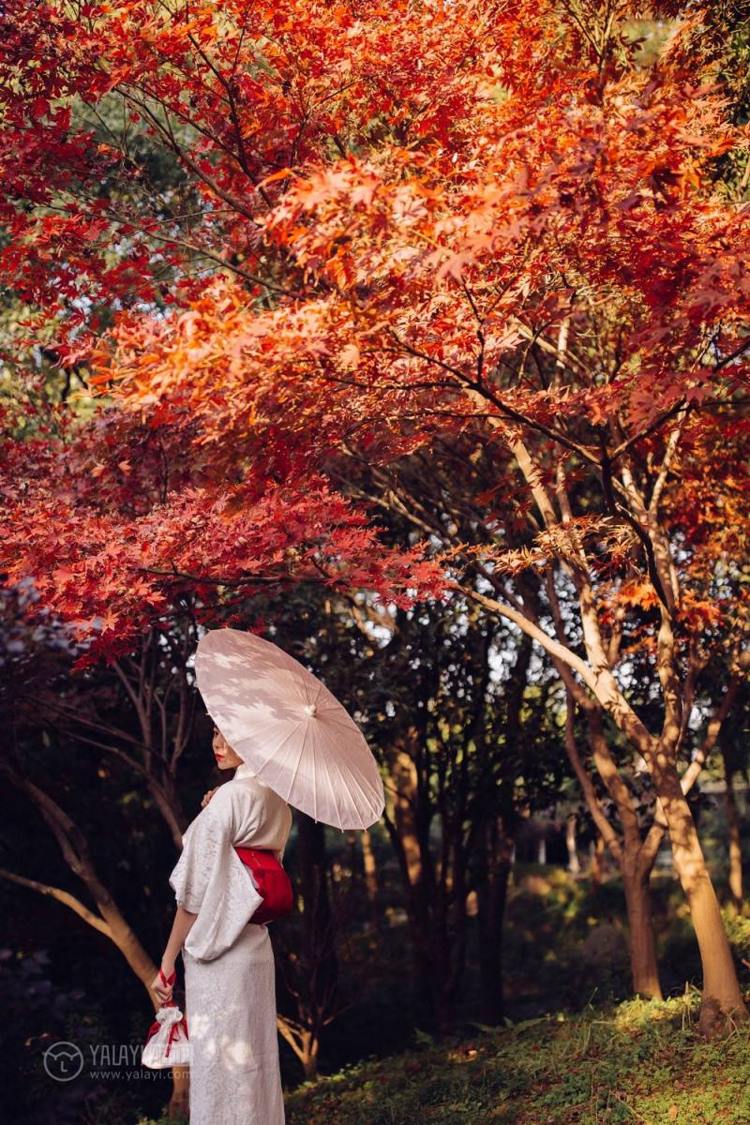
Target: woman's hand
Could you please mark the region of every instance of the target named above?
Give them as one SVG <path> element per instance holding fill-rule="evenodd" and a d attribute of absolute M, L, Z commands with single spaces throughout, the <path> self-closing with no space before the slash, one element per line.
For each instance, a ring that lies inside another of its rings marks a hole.
<path fill-rule="evenodd" d="M 201 808 L 205 807 L 210 801 L 212 797 L 217 790 L 218 787 L 208 790 L 204 795 L 201 801 Z"/>
<path fill-rule="evenodd" d="M 158 1000 L 162 1004 L 168 1003 L 172 1000 L 175 977 L 174 965 L 163 962 L 160 970 L 152 981 L 151 988 L 156 995 Z"/>

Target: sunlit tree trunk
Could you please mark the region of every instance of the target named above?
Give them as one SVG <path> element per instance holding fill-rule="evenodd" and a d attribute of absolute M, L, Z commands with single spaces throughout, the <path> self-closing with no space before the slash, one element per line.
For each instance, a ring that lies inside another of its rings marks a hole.
<path fill-rule="evenodd" d="M 593 886 L 597 887 L 602 884 L 604 872 L 603 867 L 605 850 L 606 846 L 602 837 L 598 834 L 595 840 L 591 843 L 589 873 L 589 878 Z"/>
<path fill-rule="evenodd" d="M 281 1036 L 289 1045 L 302 1067 L 304 1076 L 306 1081 L 317 1081 L 318 1075 L 319 1037 L 310 1027 L 286 1016 L 279 1015 L 277 1019 L 277 1027 Z"/>
<path fill-rule="evenodd" d="M 581 866 L 577 846 L 577 818 L 576 814 L 571 814 L 566 819 L 566 845 L 568 856 L 568 869 L 572 874 L 576 875 L 580 874 Z"/>
<path fill-rule="evenodd" d="M 608 848 L 622 875 L 628 924 L 629 950 L 633 990 L 635 994 L 658 999 L 662 998 L 658 970 L 649 881 L 659 842 L 652 837 L 643 842 L 631 791 L 620 777 L 606 741 L 600 714 L 589 707 L 586 713 L 589 745 L 595 766 L 617 810 L 621 831 L 616 832 L 605 812 L 591 778 L 581 759 L 576 742 L 574 726 L 574 703 L 570 690 L 567 694 L 566 736 L 566 751 L 581 788 L 601 842 L 595 851 L 597 880 L 601 882 L 601 863 L 604 847 Z"/>
<path fill-rule="evenodd" d="M 657 754 L 656 786 L 669 828 L 675 867 L 688 901 L 703 968 L 703 1001 L 699 1028 L 706 1036 L 716 1032 L 727 1021 L 747 1018 L 747 1013 L 714 887 L 709 874 L 690 807 L 682 791 L 677 771 L 669 765 L 660 766 Z"/>
<path fill-rule="evenodd" d="M 396 749 L 390 758 L 391 774 L 395 790 L 394 799 L 394 817 L 405 860 L 409 884 L 414 887 L 419 883 L 423 868 L 423 861 L 416 814 L 417 792 L 417 777 L 415 764 L 409 753 L 401 749 Z"/>

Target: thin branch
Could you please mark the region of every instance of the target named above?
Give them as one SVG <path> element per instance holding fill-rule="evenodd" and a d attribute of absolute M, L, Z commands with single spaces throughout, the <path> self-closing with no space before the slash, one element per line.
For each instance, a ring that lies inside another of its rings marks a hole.
<path fill-rule="evenodd" d="M 54 899 L 66 905 L 91 926 L 109 938 L 113 938 L 112 929 L 108 923 L 95 914 L 76 897 L 63 889 L 25 877 L 0 867 L 0 877 Z"/>

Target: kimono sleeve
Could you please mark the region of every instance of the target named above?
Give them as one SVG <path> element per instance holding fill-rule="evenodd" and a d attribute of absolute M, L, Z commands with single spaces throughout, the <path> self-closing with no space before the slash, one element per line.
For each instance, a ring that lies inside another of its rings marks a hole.
<path fill-rule="evenodd" d="M 248 811 L 236 809 L 236 793 L 229 784 L 221 787 L 189 827 L 183 838 L 183 851 L 168 880 L 175 892 L 177 904 L 197 916 L 185 941 L 184 950 L 197 960 L 210 961 L 224 953 L 237 939 L 262 901 L 245 867 L 233 848 L 238 816 Z"/>

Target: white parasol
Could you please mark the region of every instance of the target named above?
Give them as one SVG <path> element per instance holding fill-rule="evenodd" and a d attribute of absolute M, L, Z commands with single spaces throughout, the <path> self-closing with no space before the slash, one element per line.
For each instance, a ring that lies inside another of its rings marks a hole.
<path fill-rule="evenodd" d="M 197 683 L 208 712 L 225 739 L 256 775 L 288 803 L 319 821 L 341 829 L 364 829 L 375 823 L 383 814 L 384 791 L 377 764 L 359 728 L 343 706 L 322 682 L 278 646 L 253 634 L 224 627 L 204 634 L 197 647 L 196 664 Z"/>

